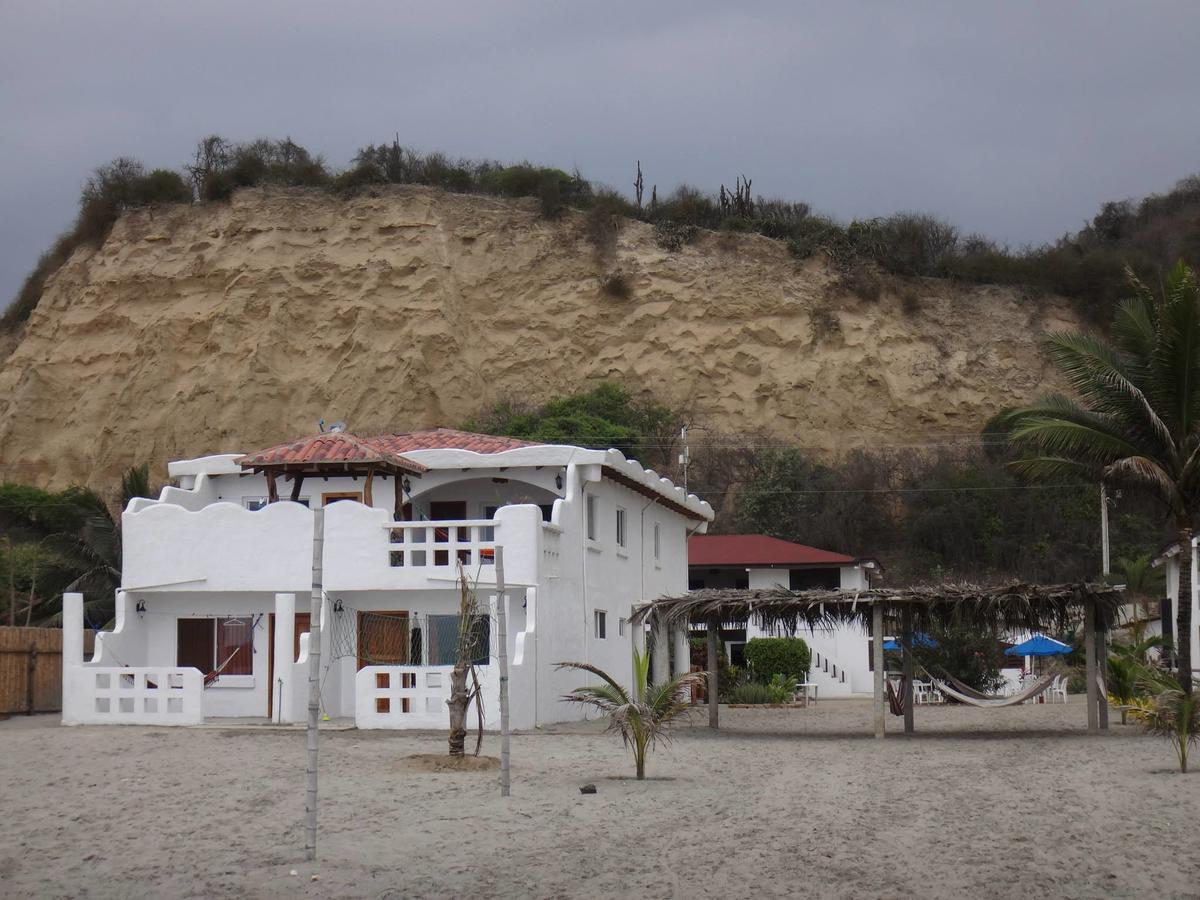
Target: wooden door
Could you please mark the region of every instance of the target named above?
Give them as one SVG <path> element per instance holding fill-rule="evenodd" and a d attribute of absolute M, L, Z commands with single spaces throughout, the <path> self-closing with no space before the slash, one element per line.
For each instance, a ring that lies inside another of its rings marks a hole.
<path fill-rule="evenodd" d="M 180 667 L 193 666 L 206 675 L 214 669 L 215 637 L 214 620 L 210 618 L 178 618 L 177 623 L 177 644 L 176 665 Z"/>
<path fill-rule="evenodd" d="M 275 614 L 271 613 L 269 617 L 268 688 L 268 717 L 274 719 L 274 697 L 273 692 L 275 688 L 274 662 L 275 644 Z M 293 649 L 292 662 L 295 662 L 299 654 L 301 634 L 310 631 L 311 614 L 307 612 L 301 613 L 297 612 L 295 616 L 295 624 L 293 638 Z"/>
<path fill-rule="evenodd" d="M 360 669 L 368 665 L 408 665 L 410 658 L 410 631 L 407 611 L 379 611 L 363 612 L 359 611 L 357 626 L 357 668 Z"/>
<path fill-rule="evenodd" d="M 430 519 L 434 521 L 463 520 L 467 519 L 467 506 L 466 501 L 435 501 L 430 503 Z M 449 565 L 448 550 L 434 550 L 434 565 L 439 566 Z M 434 543 L 445 543 L 449 541 L 450 536 L 448 528 L 434 528 Z M 457 540 L 464 542 L 470 540 L 468 528 L 458 528 Z M 469 551 L 463 550 L 458 554 L 465 564 L 469 562 Z"/>

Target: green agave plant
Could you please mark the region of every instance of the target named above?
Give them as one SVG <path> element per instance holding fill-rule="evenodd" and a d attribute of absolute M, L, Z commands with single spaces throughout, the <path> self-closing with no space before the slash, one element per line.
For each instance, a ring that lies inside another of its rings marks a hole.
<path fill-rule="evenodd" d="M 668 730 L 672 723 L 689 713 L 688 690 L 691 685 L 701 683 L 706 677 L 705 673 L 685 673 L 659 685 L 649 684 L 649 654 L 634 650 L 634 684 L 632 692 L 628 691 L 606 672 L 590 664 L 577 662 L 559 662 L 557 669 L 574 669 L 590 673 L 601 679 L 602 683 L 582 686 L 563 696 L 563 700 L 595 708 L 609 717 L 609 730 L 620 734 L 625 745 L 633 750 L 637 780 L 644 780 L 648 751 L 657 743 L 670 741 Z"/>

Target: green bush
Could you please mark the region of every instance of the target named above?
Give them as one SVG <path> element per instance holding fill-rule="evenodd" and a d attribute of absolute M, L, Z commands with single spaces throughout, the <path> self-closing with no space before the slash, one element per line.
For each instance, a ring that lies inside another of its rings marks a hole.
<path fill-rule="evenodd" d="M 776 699 L 777 694 L 769 685 L 752 681 L 736 686 L 730 690 L 727 696 L 727 702 L 737 704 L 770 704 L 780 702 Z"/>
<path fill-rule="evenodd" d="M 745 645 L 745 657 L 747 665 L 756 681 L 768 684 L 774 676 L 780 675 L 790 678 L 792 682 L 805 680 L 811 664 L 811 652 L 805 641 L 797 637 L 780 637 L 776 638 L 753 638 Z"/>
<path fill-rule="evenodd" d="M 725 702 L 739 704 L 784 704 L 794 702 L 796 680 L 790 677 L 776 674 L 768 683 L 757 681 L 748 681 L 734 685 L 726 692 L 722 690 L 722 696 Z"/>

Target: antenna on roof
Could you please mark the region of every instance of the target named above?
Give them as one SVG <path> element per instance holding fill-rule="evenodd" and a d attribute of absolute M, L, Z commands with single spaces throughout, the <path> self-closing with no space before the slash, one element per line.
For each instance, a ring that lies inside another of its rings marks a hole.
<path fill-rule="evenodd" d="M 343 421 L 339 421 L 332 424 L 329 428 L 329 433 L 342 433 L 346 431 L 347 427 L 347 423 Z"/>
<path fill-rule="evenodd" d="M 319 433 L 325 433 L 325 421 L 322 417 L 318 423 Z"/>

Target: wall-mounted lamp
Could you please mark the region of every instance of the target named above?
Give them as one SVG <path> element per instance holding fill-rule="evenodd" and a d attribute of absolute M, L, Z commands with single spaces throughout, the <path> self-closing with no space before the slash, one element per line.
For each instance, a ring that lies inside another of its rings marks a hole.
<path fill-rule="evenodd" d="M 560 491 L 562 490 L 564 485 L 564 480 L 561 472 L 556 474 L 555 481 L 556 488 Z"/>
<path fill-rule="evenodd" d="M 344 611 L 343 601 L 338 597 L 334 602 L 332 609 L 332 611 L 336 613 L 340 613 Z"/>
<path fill-rule="evenodd" d="M 146 611 L 146 605 L 145 601 L 140 599 L 136 602 L 135 611 L 140 615 L 144 615 Z"/>
<path fill-rule="evenodd" d="M 403 479 L 402 483 L 403 493 L 411 495 L 411 481 L 406 475 Z"/>

